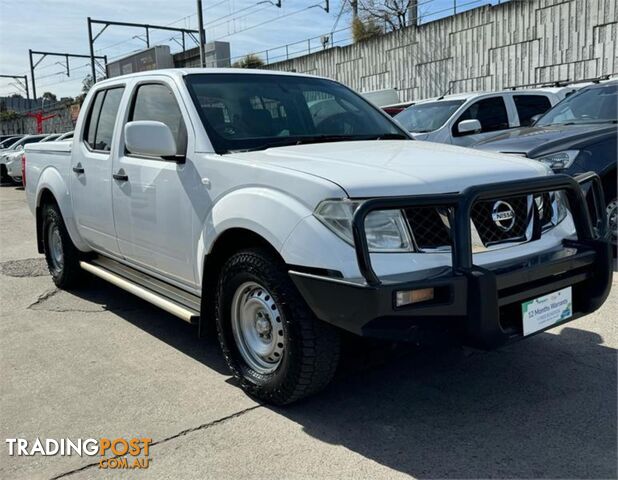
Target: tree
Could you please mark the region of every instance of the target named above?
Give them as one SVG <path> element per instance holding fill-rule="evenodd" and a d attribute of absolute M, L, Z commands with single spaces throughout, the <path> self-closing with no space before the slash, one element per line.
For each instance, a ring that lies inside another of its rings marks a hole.
<path fill-rule="evenodd" d="M 75 102 L 79 103 L 81 105 L 83 102 L 90 89 L 91 89 L 94 84 L 93 77 L 89 74 L 87 75 L 86 75 L 82 81 L 82 87 L 80 95 L 76 96 L 75 98 Z"/>
<path fill-rule="evenodd" d="M 383 32 L 379 25 L 376 24 L 373 19 L 369 18 L 364 21 L 357 17 L 352 20 L 352 33 L 354 42 L 359 42 L 381 34 L 384 33 Z"/>
<path fill-rule="evenodd" d="M 42 96 L 42 98 L 51 102 L 57 102 L 57 96 L 50 92 L 44 92 Z"/>
<path fill-rule="evenodd" d="M 23 95 L 22 95 L 18 93 L 14 93 L 10 95 L 10 98 L 24 98 Z"/>
<path fill-rule="evenodd" d="M 13 120 L 19 118 L 19 116 L 17 112 L 13 111 L 0 111 L 0 121 L 8 121 Z"/>
<path fill-rule="evenodd" d="M 408 26 L 408 22 L 416 23 L 416 11 L 418 4 L 418 0 L 357 0 L 351 4 L 351 8 L 358 11 L 358 15 L 363 21 L 372 20 L 377 26 L 385 25 L 390 30 L 397 30 L 402 29 Z"/>
<path fill-rule="evenodd" d="M 254 54 L 249 54 L 245 56 L 245 57 L 238 61 L 233 63 L 232 67 L 239 68 L 259 68 L 265 65 L 261 58 Z"/>

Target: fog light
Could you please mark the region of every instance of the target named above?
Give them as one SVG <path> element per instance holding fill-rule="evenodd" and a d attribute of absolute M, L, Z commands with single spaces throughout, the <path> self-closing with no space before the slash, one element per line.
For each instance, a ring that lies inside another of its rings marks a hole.
<path fill-rule="evenodd" d="M 411 304 L 416 303 L 432 300 L 434 299 L 434 288 L 426 288 L 422 289 L 410 290 L 396 292 L 396 307 L 399 307 Z"/>

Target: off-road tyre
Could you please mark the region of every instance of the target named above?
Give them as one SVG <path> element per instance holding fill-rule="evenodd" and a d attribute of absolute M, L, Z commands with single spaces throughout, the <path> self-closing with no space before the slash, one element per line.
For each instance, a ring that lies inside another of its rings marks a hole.
<path fill-rule="evenodd" d="M 216 322 L 218 338 L 226 361 L 234 377 L 239 381 L 241 388 L 249 394 L 266 403 L 277 405 L 289 404 L 322 390 L 331 380 L 336 370 L 339 358 L 340 344 L 339 332 L 333 327 L 317 319 L 300 295 L 290 278 L 283 262 L 265 249 L 254 248 L 237 252 L 228 259 L 223 266 L 217 283 L 216 300 Z M 237 290 L 248 282 L 254 282 L 264 286 L 268 290 L 282 315 L 279 325 L 284 331 L 285 344 L 280 363 L 272 373 L 264 374 L 253 369 L 242 356 L 232 330 L 232 300 Z"/>

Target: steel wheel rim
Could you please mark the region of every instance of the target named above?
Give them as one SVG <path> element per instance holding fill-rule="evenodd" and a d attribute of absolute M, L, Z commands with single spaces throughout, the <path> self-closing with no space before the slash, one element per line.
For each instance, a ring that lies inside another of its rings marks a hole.
<path fill-rule="evenodd" d="M 262 286 L 255 282 L 245 282 L 237 288 L 232 301 L 231 312 L 231 321 L 234 338 L 240 355 L 250 368 L 261 374 L 269 374 L 276 370 L 280 364 L 284 354 L 285 336 L 282 322 L 283 318 L 282 313 L 269 291 Z"/>
<path fill-rule="evenodd" d="M 47 236 L 48 238 L 49 255 L 54 271 L 61 271 L 64 265 L 64 256 L 62 244 L 62 240 L 60 234 L 58 226 L 54 223 L 49 227 Z"/>

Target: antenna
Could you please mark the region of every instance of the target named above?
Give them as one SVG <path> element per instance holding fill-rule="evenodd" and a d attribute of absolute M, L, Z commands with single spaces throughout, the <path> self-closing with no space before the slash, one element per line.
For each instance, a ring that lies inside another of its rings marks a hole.
<path fill-rule="evenodd" d="M 447 91 L 437 98 L 437 100 L 441 100 L 445 98 L 444 97 L 450 93 L 453 87 L 453 82 L 451 81 L 448 89 L 447 90 Z"/>

